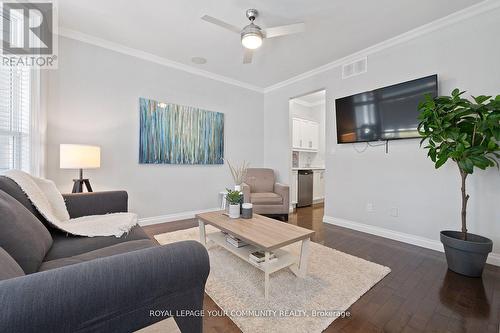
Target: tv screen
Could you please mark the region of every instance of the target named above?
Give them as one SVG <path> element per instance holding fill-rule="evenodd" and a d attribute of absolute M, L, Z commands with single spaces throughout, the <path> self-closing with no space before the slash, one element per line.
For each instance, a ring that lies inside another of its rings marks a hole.
<path fill-rule="evenodd" d="M 413 138 L 419 137 L 417 127 L 419 122 L 417 118 L 419 114 L 418 105 L 424 98 L 424 94 L 431 94 L 433 98 L 437 96 L 437 74 L 426 77 L 342 98 L 336 99 L 335 103 L 336 109 L 337 137 L 339 143 L 346 143 Z"/>

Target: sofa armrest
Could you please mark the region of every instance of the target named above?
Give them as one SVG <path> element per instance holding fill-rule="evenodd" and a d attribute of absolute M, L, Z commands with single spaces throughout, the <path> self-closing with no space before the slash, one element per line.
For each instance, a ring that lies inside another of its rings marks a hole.
<path fill-rule="evenodd" d="M 202 318 L 198 316 L 181 317 L 181 311 L 185 314 L 201 313 L 203 304 L 204 286 L 209 273 L 209 260 L 207 251 L 200 243 L 193 241 L 185 241 L 162 246 L 149 248 L 37 273 L 0 282 L 0 332 L 131 332 L 167 318 L 168 314 L 158 315 L 150 312 L 156 310 L 169 311 L 183 332 L 202 332 Z"/>
<path fill-rule="evenodd" d="M 241 186 L 241 190 L 243 193 L 243 202 L 245 203 L 249 203 L 251 202 L 250 197 L 250 186 L 248 184 L 244 183 L 242 183 Z"/>
<path fill-rule="evenodd" d="M 79 193 L 63 194 L 63 197 L 66 203 L 67 208 L 71 218 L 76 218 L 91 215 L 101 215 L 111 213 L 128 212 L 128 195 L 126 191 L 104 191 L 102 192 Z"/>
<path fill-rule="evenodd" d="M 277 182 L 274 186 L 274 192 L 282 197 L 283 201 L 283 205 L 287 207 L 288 210 L 289 204 L 289 186 L 284 184 L 278 183 Z"/>

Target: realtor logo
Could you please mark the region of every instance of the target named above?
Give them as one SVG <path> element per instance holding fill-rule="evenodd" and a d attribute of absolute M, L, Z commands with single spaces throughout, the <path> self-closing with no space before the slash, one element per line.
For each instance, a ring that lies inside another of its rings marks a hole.
<path fill-rule="evenodd" d="M 3 30 L 2 51 L 2 65 L 7 66 L 34 66 L 47 68 L 54 68 L 56 57 L 54 53 L 55 47 L 54 28 L 58 28 L 55 23 L 53 2 L 3 2 L 1 11 L 3 21 L 2 26 Z"/>

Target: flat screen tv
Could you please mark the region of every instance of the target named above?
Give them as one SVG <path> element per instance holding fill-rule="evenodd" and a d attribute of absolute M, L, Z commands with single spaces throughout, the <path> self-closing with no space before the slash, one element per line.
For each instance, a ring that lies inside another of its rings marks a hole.
<path fill-rule="evenodd" d="M 337 137 L 339 143 L 349 143 L 414 138 L 420 137 L 417 130 L 418 122 L 418 103 L 424 99 L 424 94 L 430 94 L 434 97 L 437 96 L 437 74 L 426 77 L 342 98 L 336 99 L 335 103 L 336 109 Z"/>

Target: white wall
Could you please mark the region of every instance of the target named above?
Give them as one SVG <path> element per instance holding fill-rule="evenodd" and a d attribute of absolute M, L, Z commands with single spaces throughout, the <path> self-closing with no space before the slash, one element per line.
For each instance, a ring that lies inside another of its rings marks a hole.
<path fill-rule="evenodd" d="M 166 165 L 142 165 L 138 164 L 139 146 L 139 96 L 221 112 L 225 113 L 225 157 L 235 163 L 247 160 L 254 166 L 261 166 L 263 162 L 263 94 L 230 85 L 180 71 L 70 39 L 61 38 L 59 44 L 59 69 L 47 72 L 49 85 L 48 108 L 48 156 L 47 177 L 55 180 L 62 192 L 71 191 L 72 181 L 77 175 L 76 170 L 59 170 L 59 143 L 80 143 L 101 145 L 102 149 L 102 168 L 86 172 L 96 190 L 124 189 L 129 192 L 131 210 L 139 213 L 140 217 L 150 217 L 181 212 L 215 208 L 218 204 L 218 193 L 233 182 L 227 165 L 206 166 Z"/>
<path fill-rule="evenodd" d="M 316 122 L 320 123 L 322 119 L 321 118 L 320 112 L 314 112 L 316 111 L 315 107 L 311 107 L 296 103 L 293 99 L 290 104 L 290 108 L 291 116 L 293 117 L 305 119 Z"/>
<path fill-rule="evenodd" d="M 266 93 L 264 104 L 265 112 L 265 165 L 278 169 L 281 180 L 289 179 L 288 138 L 288 102 L 291 97 L 326 88 L 327 102 L 326 139 L 327 143 L 326 166 L 326 192 L 325 215 L 439 241 L 439 231 L 445 229 L 460 229 L 460 205 L 459 178 L 457 167 L 450 163 L 436 171 L 417 140 L 391 141 L 389 154 L 385 154 L 384 147 L 370 147 L 363 153 L 357 153 L 352 145 L 336 145 L 334 102 L 337 98 L 436 73 L 439 75 L 440 94 L 449 94 L 454 87 L 468 90 L 468 94 L 500 94 L 500 46 L 497 42 L 500 25 L 500 10 L 496 9 L 415 38 L 368 56 L 368 73 L 343 80 L 338 67 Z M 485 171 L 476 171 L 468 182 L 471 198 L 469 202 L 469 230 L 492 238 L 495 244 L 493 251 L 500 255 L 500 176 L 497 169 Z M 392 217 L 388 214 L 393 207 L 399 208 L 399 217 Z M 373 203 L 375 212 L 366 212 L 366 203 Z"/>

